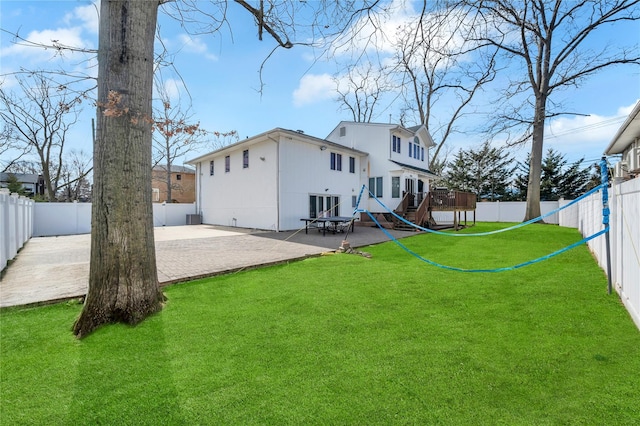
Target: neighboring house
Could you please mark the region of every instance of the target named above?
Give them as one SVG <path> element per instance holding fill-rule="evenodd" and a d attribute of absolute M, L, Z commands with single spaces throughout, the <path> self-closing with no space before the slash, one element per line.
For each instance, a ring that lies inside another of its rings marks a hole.
<path fill-rule="evenodd" d="M 196 198 L 196 181 L 195 170 L 191 168 L 182 166 L 171 165 L 171 200 L 168 199 L 168 195 L 167 170 L 166 166 L 157 166 L 152 169 L 152 198 L 153 202 L 194 203 Z"/>
<path fill-rule="evenodd" d="M 640 176 L 640 100 L 635 106 L 629 116 L 620 128 L 605 151 L 605 155 L 621 155 L 621 160 L 614 165 L 614 178 L 623 179 L 635 178 Z"/>
<path fill-rule="evenodd" d="M 341 122 L 325 140 L 310 136 L 302 132 L 277 128 L 194 159 L 187 163 L 196 166 L 197 186 L 196 204 L 204 223 L 281 231 L 299 229 L 302 225 L 300 218 L 315 218 L 322 215 L 337 216 L 351 216 L 363 184 L 369 186 L 374 194 L 393 210 L 400 203 L 405 192 L 410 192 L 416 203 L 428 189 L 429 179 L 435 177 L 428 169 L 428 149 L 434 143 L 424 127 L 409 129 L 395 125 L 347 122 Z M 364 194 L 360 206 L 374 212 L 383 212 L 380 206 Z"/>
<path fill-rule="evenodd" d="M 44 191 L 45 187 L 44 182 L 42 175 L 34 174 L 8 173 L 0 173 L 0 187 L 6 188 L 9 183 L 9 176 L 14 175 L 19 183 L 21 183 L 26 192 L 26 195 L 30 197 L 37 194 L 40 195 L 44 195 Z"/>

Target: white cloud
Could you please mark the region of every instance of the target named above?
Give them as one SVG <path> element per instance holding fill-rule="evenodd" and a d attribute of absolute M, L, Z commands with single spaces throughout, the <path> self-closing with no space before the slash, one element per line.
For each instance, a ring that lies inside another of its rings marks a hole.
<path fill-rule="evenodd" d="M 0 57 L 16 57 L 23 66 L 28 60 L 32 63 L 43 62 L 58 58 L 68 58 L 77 56 L 79 52 L 72 52 L 68 50 L 59 50 L 54 47 L 44 48 L 40 46 L 62 46 L 77 49 L 94 49 L 97 44 L 98 24 L 99 18 L 98 14 L 99 2 L 93 4 L 77 7 L 65 15 L 62 22 L 68 26 L 54 29 L 33 30 L 26 35 L 22 35 L 24 40 L 18 40 L 14 43 L 0 50 Z M 89 37 L 84 36 L 86 32 Z"/>
<path fill-rule="evenodd" d="M 319 75 L 309 74 L 302 77 L 298 87 L 293 93 L 293 102 L 294 106 L 298 107 L 333 98 L 335 94 L 335 83 L 330 75 L 325 73 Z"/>
<path fill-rule="evenodd" d="M 198 54 L 203 56 L 208 59 L 213 60 L 218 60 L 217 56 L 208 52 L 208 47 L 204 41 L 199 37 L 192 37 L 186 34 L 180 34 L 178 37 L 179 42 L 185 52 Z"/>
<path fill-rule="evenodd" d="M 60 52 L 53 48 L 43 48 L 38 46 L 43 45 L 50 46 L 54 44 L 59 44 L 65 46 L 70 46 L 80 48 L 88 46 L 88 43 L 82 39 L 81 35 L 82 31 L 80 27 L 74 27 L 52 30 L 32 31 L 25 37 L 26 41 L 20 41 L 5 48 L 0 51 L 0 56 L 4 57 L 11 56 L 18 56 L 21 60 L 28 59 L 35 61 L 43 61 L 54 57 Z"/>
<path fill-rule="evenodd" d="M 169 78 L 163 82 L 163 90 L 168 96 L 170 101 L 173 103 L 179 102 L 181 97 L 182 93 L 186 92 L 184 84 L 181 80 L 177 79 L 173 79 Z"/>
<path fill-rule="evenodd" d="M 79 20 L 82 27 L 89 32 L 94 34 L 98 34 L 99 26 L 99 19 L 100 1 L 97 1 L 89 5 L 76 7 L 73 11 L 65 15 L 64 22 L 70 25 L 74 25 L 74 20 Z"/>
<path fill-rule="evenodd" d="M 626 119 L 636 103 L 630 105 L 619 107 L 614 115 L 605 115 L 591 114 L 587 116 L 575 116 L 561 117 L 551 120 L 545 130 L 545 146 L 566 154 L 569 161 L 574 161 L 584 156 L 588 160 L 594 159 L 603 152 L 621 125 Z"/>

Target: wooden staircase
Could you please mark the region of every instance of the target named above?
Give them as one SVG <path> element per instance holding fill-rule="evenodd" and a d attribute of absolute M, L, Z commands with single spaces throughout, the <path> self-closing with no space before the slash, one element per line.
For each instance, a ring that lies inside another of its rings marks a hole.
<path fill-rule="evenodd" d="M 406 210 L 403 215 L 403 218 L 412 223 L 416 223 L 416 215 L 417 207 L 411 206 L 407 206 Z M 411 231 L 416 231 L 416 228 L 408 224 L 397 219 L 394 219 L 394 230 Z"/>

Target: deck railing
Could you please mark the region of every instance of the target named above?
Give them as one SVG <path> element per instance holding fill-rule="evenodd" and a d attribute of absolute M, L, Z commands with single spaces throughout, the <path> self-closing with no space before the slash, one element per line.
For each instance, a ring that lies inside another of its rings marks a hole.
<path fill-rule="evenodd" d="M 468 211 L 476 209 L 476 195 L 473 193 L 460 191 L 446 190 L 441 190 L 437 189 L 429 192 L 429 206 L 432 211 Z"/>

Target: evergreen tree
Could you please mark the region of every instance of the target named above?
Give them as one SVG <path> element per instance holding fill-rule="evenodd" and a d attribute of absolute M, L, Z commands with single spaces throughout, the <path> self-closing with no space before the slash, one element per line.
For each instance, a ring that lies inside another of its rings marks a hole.
<path fill-rule="evenodd" d="M 489 142 L 485 142 L 479 149 L 465 151 L 459 150 L 452 162 L 448 164 L 448 170 L 445 176 L 446 186 L 456 190 L 472 192 L 476 194 L 479 200 L 484 199 L 492 201 L 509 198 L 510 194 L 509 188 L 511 176 L 517 167 L 513 165 L 513 158 L 501 148 L 490 147 Z"/>
<path fill-rule="evenodd" d="M 583 168 L 581 163 L 585 160 L 581 159 L 567 166 L 567 162 L 564 155 L 550 148 L 543 160 L 540 194 L 543 201 L 554 201 L 561 198 L 568 199 L 575 199 L 590 189 L 600 184 L 600 175 L 599 168 L 596 163 L 595 168 L 588 166 Z M 517 174 L 514 180 L 514 185 L 519 194 L 517 198 L 520 200 L 526 199 L 529 167 L 529 159 L 524 162 L 518 164 L 518 169 L 521 173 Z"/>
<path fill-rule="evenodd" d="M 559 194 L 563 180 L 563 169 L 567 162 L 564 157 L 564 155 L 550 148 L 543 160 L 542 165 L 542 171 L 540 187 L 540 201 L 554 201 L 560 199 L 560 194 Z"/>
<path fill-rule="evenodd" d="M 9 189 L 10 193 L 16 193 L 20 195 L 24 196 L 28 195 L 26 190 L 23 186 L 22 184 L 13 173 L 10 173 L 7 178 L 7 188 Z"/>
<path fill-rule="evenodd" d="M 584 158 L 583 158 L 571 164 L 564 172 L 559 187 L 558 192 L 559 198 L 570 199 L 574 199 L 586 192 L 591 178 L 591 171 L 589 166 L 583 168 L 582 165 Z"/>

